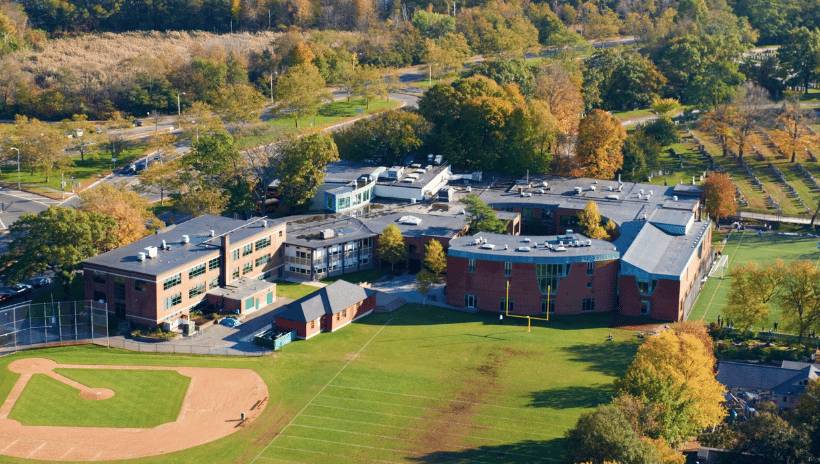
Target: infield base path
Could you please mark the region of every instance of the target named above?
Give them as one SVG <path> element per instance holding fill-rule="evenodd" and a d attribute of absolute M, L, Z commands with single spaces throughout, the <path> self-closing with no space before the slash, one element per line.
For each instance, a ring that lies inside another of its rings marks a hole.
<path fill-rule="evenodd" d="M 262 378 L 251 369 L 138 366 L 62 365 L 44 358 L 29 358 L 12 362 L 8 369 L 21 375 L 5 402 L 0 407 L 0 454 L 15 457 L 53 461 L 81 461 L 126 459 L 170 453 L 213 441 L 237 431 L 260 415 L 266 404 L 268 389 Z M 150 429 L 26 426 L 8 418 L 9 413 L 33 374 L 40 373 L 48 375 L 53 368 L 163 370 L 173 370 L 192 379 L 182 404 L 179 416 L 175 422 L 166 423 Z M 245 412 L 245 422 L 240 425 L 240 415 Z"/>

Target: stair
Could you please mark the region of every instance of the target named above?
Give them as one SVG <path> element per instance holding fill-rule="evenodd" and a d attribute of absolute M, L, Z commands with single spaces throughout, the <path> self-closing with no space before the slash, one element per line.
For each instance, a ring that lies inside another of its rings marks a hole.
<path fill-rule="evenodd" d="M 405 298 L 398 296 L 394 296 L 386 294 L 381 294 L 378 296 L 382 296 L 386 297 L 383 299 L 377 298 L 377 305 L 374 310 L 374 312 L 381 313 L 391 312 L 395 310 L 408 303 L 408 302 Z M 389 297 L 393 298 L 385 302 Z"/>

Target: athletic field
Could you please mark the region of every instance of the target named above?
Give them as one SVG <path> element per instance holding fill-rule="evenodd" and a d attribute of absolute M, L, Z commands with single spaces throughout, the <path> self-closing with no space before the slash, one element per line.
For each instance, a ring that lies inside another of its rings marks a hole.
<path fill-rule="evenodd" d="M 270 395 L 264 412 L 248 426 L 224 438 L 180 452 L 138 459 L 131 462 L 299 463 L 426 462 L 522 463 L 559 461 L 563 450 L 563 434 L 574 425 L 579 415 L 611 400 L 611 383 L 631 363 L 640 341 L 633 332 L 607 328 L 613 314 L 587 315 L 534 322 L 528 334 L 525 320 L 506 318 L 502 326 L 496 317 L 461 313 L 439 308 L 408 305 L 391 313 L 371 315 L 336 332 L 292 343 L 271 357 L 249 358 L 220 358 L 123 352 L 96 347 L 69 347 L 32 351 L 0 358 L 0 399 L 5 398 L 14 380 L 5 368 L 11 361 L 26 357 L 50 358 L 59 363 L 149 365 L 251 368 L 266 382 Z"/>
<path fill-rule="evenodd" d="M 704 286 L 689 317 L 689 320 L 699 320 L 707 323 L 716 321 L 727 301 L 727 296 L 731 286 L 730 271 L 751 261 L 766 263 L 782 259 L 786 261 L 807 260 L 820 265 L 820 252 L 817 248 L 818 238 L 804 237 L 789 235 L 779 235 L 775 233 L 764 233 L 758 237 L 757 231 L 733 231 L 727 239 L 727 243 L 723 249 L 723 254 L 729 256 L 729 266 L 723 279 L 710 277 Z M 773 308 L 769 323 L 765 325 L 766 330 L 770 329 L 775 321 L 779 320 L 779 312 Z"/>

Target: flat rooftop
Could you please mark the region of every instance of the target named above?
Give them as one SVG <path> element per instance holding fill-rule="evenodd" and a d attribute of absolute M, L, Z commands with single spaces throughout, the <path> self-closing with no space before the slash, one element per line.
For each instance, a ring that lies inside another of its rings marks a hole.
<path fill-rule="evenodd" d="M 384 177 L 387 171 L 381 174 L 377 182 L 380 185 L 386 185 L 400 187 L 412 187 L 417 188 L 425 186 L 445 170 L 449 170 L 450 164 L 443 164 L 439 165 L 423 163 L 415 163 L 408 166 L 404 166 L 402 176 L 394 180 L 388 180 Z M 400 168 L 398 167 L 391 167 L 388 171 Z"/>
<path fill-rule="evenodd" d="M 442 237 L 450 238 L 459 233 L 467 226 L 470 218 L 466 215 L 459 214 L 453 215 L 420 214 L 405 212 L 396 212 L 364 219 L 364 223 L 373 233 L 381 234 L 388 225 L 395 224 L 401 231 L 402 235 L 406 237 L 419 238 L 423 236 Z"/>
<path fill-rule="evenodd" d="M 232 219 L 213 215 L 204 215 L 180 224 L 167 227 L 155 234 L 86 260 L 84 264 L 100 266 L 157 277 L 162 276 L 174 270 L 192 266 L 218 255 L 221 244 L 221 236 L 228 235 L 231 244 L 239 243 L 258 234 L 265 228 L 272 230 L 283 223 L 282 219 L 276 220 L 257 218 L 248 221 Z M 141 262 L 136 256 L 148 246 L 159 247 L 156 258 L 147 258 Z M 190 243 L 182 244 L 182 235 L 187 235 Z M 168 249 L 161 249 L 163 239 L 166 243 Z"/>
<path fill-rule="evenodd" d="M 268 289 L 275 288 L 276 284 L 265 280 L 254 279 L 243 277 L 230 282 L 227 286 L 215 288 L 207 292 L 208 295 L 213 295 L 217 297 L 222 297 L 233 300 L 243 300 L 246 298 Z"/>
<path fill-rule="evenodd" d="M 450 256 L 495 261 L 518 262 L 577 262 L 606 260 L 619 258 L 620 254 L 611 242 L 590 239 L 578 233 L 561 235 L 540 236 L 510 235 L 480 233 L 473 236 L 458 237 L 450 241 L 448 252 Z"/>
<path fill-rule="evenodd" d="M 355 181 L 362 176 L 371 174 L 378 166 L 362 162 L 347 160 L 342 160 L 329 163 L 324 167 L 325 175 L 324 182 L 335 183 L 345 183 Z"/>
<path fill-rule="evenodd" d="M 373 232 L 360 219 L 342 215 L 338 216 L 332 215 L 315 215 L 288 223 L 286 243 L 290 245 L 301 246 L 313 248 L 341 243 L 373 236 Z M 333 236 L 324 240 L 322 232 L 329 229 L 333 231 Z"/>

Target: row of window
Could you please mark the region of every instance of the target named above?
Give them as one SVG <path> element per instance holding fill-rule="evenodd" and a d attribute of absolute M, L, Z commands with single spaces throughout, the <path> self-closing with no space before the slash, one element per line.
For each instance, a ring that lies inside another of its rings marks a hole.
<path fill-rule="evenodd" d="M 554 313 L 555 311 L 555 298 L 541 299 L 541 314 Z M 508 300 L 502 297 L 500 300 L 500 304 L 499 311 L 503 313 L 509 312 L 514 313 L 514 299 L 511 298 Z M 472 308 L 477 308 L 477 296 L 472 294 L 465 294 L 465 307 Z"/>
<path fill-rule="evenodd" d="M 166 310 L 170 309 L 175 306 L 181 304 L 182 298 L 181 293 L 177 293 L 164 299 L 164 309 Z"/>
<path fill-rule="evenodd" d="M 539 282 L 544 281 L 547 285 L 542 286 L 542 293 L 547 293 L 546 286 L 549 285 L 553 291 L 557 286 L 557 278 L 568 275 L 570 264 L 536 264 L 536 271 L 538 276 Z M 508 277 L 512 275 L 512 262 L 504 262 L 504 275 Z M 474 273 L 476 268 L 476 259 L 468 259 L 468 272 Z M 591 261 L 587 263 L 587 275 L 591 277 L 594 273 L 594 262 Z"/>

